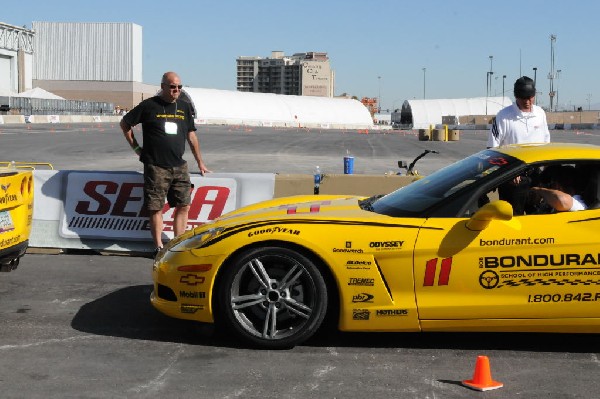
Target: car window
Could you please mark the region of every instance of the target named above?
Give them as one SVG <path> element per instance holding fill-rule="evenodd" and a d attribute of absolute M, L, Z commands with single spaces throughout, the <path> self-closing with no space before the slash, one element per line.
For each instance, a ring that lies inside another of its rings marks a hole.
<path fill-rule="evenodd" d="M 416 216 L 447 199 L 470 189 L 473 185 L 478 184 L 485 179 L 490 179 L 497 175 L 501 175 L 523 163 L 517 159 L 490 149 L 482 151 L 453 164 L 384 196 L 371 205 L 374 212 L 390 216 Z"/>

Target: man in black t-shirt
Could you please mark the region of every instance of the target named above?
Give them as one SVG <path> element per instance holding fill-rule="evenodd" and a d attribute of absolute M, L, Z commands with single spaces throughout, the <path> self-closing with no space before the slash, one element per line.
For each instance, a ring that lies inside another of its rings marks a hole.
<path fill-rule="evenodd" d="M 144 165 L 144 206 L 149 213 L 151 233 L 156 248 L 155 255 L 162 247 L 162 236 L 163 226 L 162 211 L 166 197 L 170 206 L 175 208 L 173 229 L 176 237 L 186 230 L 191 199 L 191 183 L 187 163 L 183 158 L 186 139 L 202 175 L 209 172 L 202 159 L 193 118 L 193 109 L 190 103 L 179 99 L 182 87 L 179 76 L 174 72 L 166 72 L 162 77 L 160 94 L 143 101 L 126 114 L 121 120 L 120 125 L 126 139 Z M 143 147 L 138 144 L 131 127 L 142 123 Z"/>

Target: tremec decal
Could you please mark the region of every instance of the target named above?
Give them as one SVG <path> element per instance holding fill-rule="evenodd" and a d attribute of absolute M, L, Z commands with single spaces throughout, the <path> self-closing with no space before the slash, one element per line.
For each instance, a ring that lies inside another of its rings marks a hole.
<path fill-rule="evenodd" d="M 374 282 L 375 282 L 374 278 L 362 278 L 351 277 L 348 281 L 348 285 L 351 286 L 374 286 Z"/>
<path fill-rule="evenodd" d="M 62 237 L 71 238 L 151 239 L 147 212 L 143 208 L 143 177 L 141 173 L 95 172 L 69 172 L 66 178 L 66 188 L 64 205 L 59 232 Z M 205 223 L 235 209 L 236 203 L 237 181 L 229 178 L 210 178 L 192 177 L 192 201 L 189 212 L 188 229 Z M 173 237 L 173 211 L 166 203 L 163 209 L 164 231 L 167 236 Z"/>

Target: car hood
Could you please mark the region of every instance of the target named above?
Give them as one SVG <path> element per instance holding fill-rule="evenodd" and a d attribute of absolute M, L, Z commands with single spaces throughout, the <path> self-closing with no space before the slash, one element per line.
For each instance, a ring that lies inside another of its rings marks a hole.
<path fill-rule="evenodd" d="M 345 218 L 352 217 L 353 214 L 364 217 L 368 212 L 361 210 L 358 204 L 363 197 L 343 195 L 305 195 L 299 196 L 286 197 L 265 201 L 238 209 L 224 215 L 215 221 L 215 223 L 228 225 L 252 221 L 296 218 L 314 218 L 318 219 L 327 218 Z"/>

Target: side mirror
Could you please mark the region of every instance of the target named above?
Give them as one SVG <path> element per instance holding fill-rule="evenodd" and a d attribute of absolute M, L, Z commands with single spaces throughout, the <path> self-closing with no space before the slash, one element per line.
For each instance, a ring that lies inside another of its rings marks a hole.
<path fill-rule="evenodd" d="M 513 209 L 511 204 L 502 200 L 498 200 L 487 204 L 482 207 L 467 221 L 466 226 L 469 230 L 476 231 L 481 231 L 485 229 L 492 220 L 511 220 L 513 216 Z"/>

